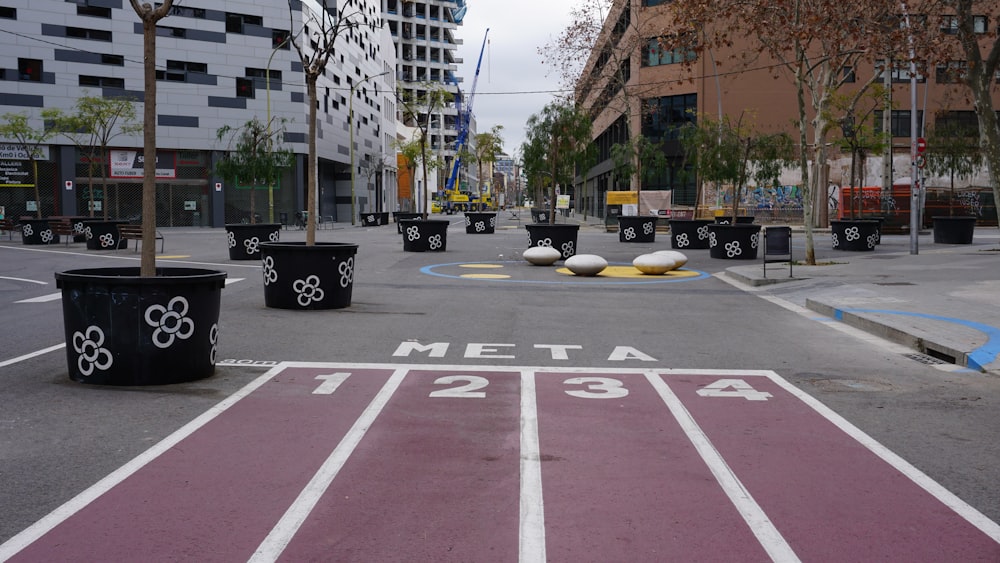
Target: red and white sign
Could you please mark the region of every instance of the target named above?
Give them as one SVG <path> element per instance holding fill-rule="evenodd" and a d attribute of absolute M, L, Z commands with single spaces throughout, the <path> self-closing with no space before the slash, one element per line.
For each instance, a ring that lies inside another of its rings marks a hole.
<path fill-rule="evenodd" d="M 73 181 L 71 181 L 67 180 L 66 182 L 65 180 L 65 188 L 68 192 L 69 191 L 73 190 Z"/>
<path fill-rule="evenodd" d="M 925 152 L 927 144 L 926 139 L 921 137 L 916 140 L 916 149 L 917 153 L 921 153 Z"/>
<path fill-rule="evenodd" d="M 125 179 L 140 179 L 144 177 L 144 155 L 142 151 L 130 150 L 112 150 L 109 155 L 111 173 L 109 177 Z M 156 179 L 176 179 L 176 153 L 172 151 L 156 151 Z"/>

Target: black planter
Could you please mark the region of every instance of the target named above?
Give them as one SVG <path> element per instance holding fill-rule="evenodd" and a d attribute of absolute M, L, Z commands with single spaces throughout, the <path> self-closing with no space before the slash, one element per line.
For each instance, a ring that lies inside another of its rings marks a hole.
<path fill-rule="evenodd" d="M 217 350 L 221 293 L 227 274 L 221 271 L 190 268 L 158 268 L 156 277 L 140 277 L 138 267 L 69 270 L 54 274 L 61 290 L 69 376 L 73 381 L 107 385 L 161 385 L 201 379 L 213 375 Z"/>
<path fill-rule="evenodd" d="M 427 251 L 442 252 L 446 251 L 447 237 L 447 231 L 450 221 L 441 219 L 411 219 L 401 221 L 402 228 L 403 250 L 409 252 L 423 252 Z"/>
<path fill-rule="evenodd" d="M 466 234 L 493 234 L 495 231 L 497 216 L 497 212 L 466 212 L 465 216 Z"/>
<path fill-rule="evenodd" d="M 411 219 L 426 219 L 426 214 L 413 212 L 393 212 L 393 219 L 396 223 L 397 227 L 397 232 L 402 235 L 402 225 L 401 221 Z"/>
<path fill-rule="evenodd" d="M 752 224 L 755 218 L 754 216 L 736 216 L 736 224 Z M 723 215 L 721 216 L 716 216 L 714 220 L 716 224 L 730 224 L 732 219 L 732 215 Z"/>
<path fill-rule="evenodd" d="M 360 214 L 361 226 L 365 227 L 370 226 L 374 226 L 387 225 L 389 221 L 389 212 L 369 212 Z"/>
<path fill-rule="evenodd" d="M 302 242 L 266 242 L 261 244 L 265 301 L 265 307 L 300 310 L 314 310 L 337 309 L 349 307 L 351 303 L 355 266 L 355 256 L 359 245 L 346 243 L 317 243 L 311 247 Z"/>
<path fill-rule="evenodd" d="M 578 247 L 577 241 L 579 228 L 579 224 L 558 224 L 536 223 L 525 225 L 529 235 L 528 247 L 547 246 L 560 251 L 562 261 L 576 254 Z"/>
<path fill-rule="evenodd" d="M 720 259 L 753 260 L 757 258 L 759 245 L 761 241 L 759 232 L 761 227 L 758 225 L 738 223 L 734 225 L 724 224 L 708 224 L 710 257 Z"/>
<path fill-rule="evenodd" d="M 531 213 L 532 221 L 536 223 L 547 223 L 550 217 L 549 210 L 540 208 L 531 208 Z"/>
<path fill-rule="evenodd" d="M 658 218 L 650 216 L 618 216 L 619 228 L 619 238 L 620 242 L 650 243 L 655 241 L 656 223 Z"/>
<path fill-rule="evenodd" d="M 711 224 L 711 220 L 699 219 L 673 219 L 669 221 L 671 237 L 671 248 L 678 249 L 709 249 L 709 234 L 708 225 Z"/>
<path fill-rule="evenodd" d="M 970 244 L 973 242 L 976 220 L 976 216 L 933 216 L 933 239 L 934 243 L 945 244 Z"/>
<path fill-rule="evenodd" d="M 22 233 L 22 243 L 25 245 L 43 245 L 52 244 L 60 242 L 60 236 L 54 233 L 50 227 L 48 219 L 21 219 L 20 222 Z"/>
<path fill-rule="evenodd" d="M 84 231 L 86 236 L 87 248 L 91 250 L 112 250 L 127 247 L 128 241 L 121 238 L 118 228 L 119 224 L 126 224 L 130 221 L 124 220 L 86 220 L 84 223 Z"/>
<path fill-rule="evenodd" d="M 833 249 L 847 251 L 874 251 L 879 237 L 879 222 L 875 220 L 830 220 Z"/>
<path fill-rule="evenodd" d="M 280 237 L 281 223 L 269 223 L 247 224 L 225 224 L 229 250 L 229 259 L 234 260 L 257 260 L 261 259 L 260 244 L 264 242 L 278 242 Z"/>

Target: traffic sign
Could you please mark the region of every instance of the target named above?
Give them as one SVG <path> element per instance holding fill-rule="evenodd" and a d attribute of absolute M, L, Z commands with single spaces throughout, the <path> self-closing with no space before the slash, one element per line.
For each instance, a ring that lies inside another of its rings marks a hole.
<path fill-rule="evenodd" d="M 916 140 L 916 149 L 917 153 L 921 153 L 925 152 L 926 148 L 926 139 L 921 137 Z"/>
<path fill-rule="evenodd" d="M 918 154 L 916 157 L 916 166 L 921 169 L 923 169 L 924 168 L 926 163 L 926 159 L 923 154 Z"/>

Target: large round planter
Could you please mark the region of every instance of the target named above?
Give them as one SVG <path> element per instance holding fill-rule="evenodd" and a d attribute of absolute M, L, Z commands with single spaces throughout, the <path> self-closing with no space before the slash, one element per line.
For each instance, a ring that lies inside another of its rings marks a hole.
<path fill-rule="evenodd" d="M 303 242 L 261 242 L 265 306 L 273 308 L 301 310 L 314 310 L 337 309 L 349 307 L 351 303 L 355 266 L 355 257 L 358 248 L 358 244 L 326 242 L 308 246 Z"/>
<path fill-rule="evenodd" d="M 724 224 L 708 224 L 710 257 L 721 259 L 752 260 L 757 258 L 760 241 L 760 225 L 738 223 L 734 225 Z"/>
<path fill-rule="evenodd" d="M 365 227 L 370 226 L 374 226 L 387 225 L 389 221 L 389 212 L 369 212 L 360 214 L 361 226 Z"/>
<path fill-rule="evenodd" d="M 531 217 L 533 222 L 538 223 L 547 223 L 549 220 L 549 210 L 540 208 L 531 208 Z"/>
<path fill-rule="evenodd" d="M 465 218 L 466 234 L 491 234 L 495 233 L 497 214 L 496 212 L 465 212 Z"/>
<path fill-rule="evenodd" d="M 54 274 L 62 293 L 63 314 L 69 375 L 72 380 L 84 383 L 125 386 L 170 384 L 201 379 L 213 375 L 217 352 L 221 295 L 227 273 L 215 270 L 188 268 L 158 268 L 155 277 L 139 277 L 139 267 L 120 267 L 71 270 Z"/>
<path fill-rule="evenodd" d="M 84 223 L 84 230 L 86 237 L 87 249 L 92 250 L 112 250 L 127 247 L 128 243 L 127 239 L 122 239 L 118 230 L 118 225 L 123 224 L 127 224 L 129 220 L 86 220 Z"/>
<path fill-rule="evenodd" d="M 833 249 L 845 251 L 874 251 L 879 237 L 879 222 L 875 220 L 834 220 L 830 222 Z"/>
<path fill-rule="evenodd" d="M 22 233 L 22 243 L 25 245 L 43 245 L 52 244 L 60 242 L 60 237 L 52 231 L 48 219 L 21 219 L 20 222 Z"/>
<path fill-rule="evenodd" d="M 976 216 L 933 216 L 933 239 L 934 243 L 945 244 L 971 244 L 973 240 L 976 222 Z"/>
<path fill-rule="evenodd" d="M 656 223 L 658 218 L 650 216 L 618 216 L 619 228 L 619 242 L 651 243 L 655 241 Z"/>
<path fill-rule="evenodd" d="M 716 224 L 730 224 L 732 220 L 732 215 L 723 215 L 721 216 L 715 216 L 714 220 Z M 736 224 L 752 224 L 755 218 L 754 216 L 736 216 Z"/>
<path fill-rule="evenodd" d="M 426 219 L 426 214 L 413 212 L 393 212 L 393 219 L 396 223 L 397 227 L 397 232 L 402 235 L 402 221 L 410 219 Z"/>
<path fill-rule="evenodd" d="M 225 224 L 227 235 L 230 260 L 261 260 L 260 244 L 264 242 L 278 242 L 280 237 L 281 223 L 269 223 L 247 224 Z"/>
<path fill-rule="evenodd" d="M 577 241 L 579 228 L 579 224 L 558 224 L 537 223 L 525 225 L 529 236 L 528 247 L 545 246 L 554 248 L 561 253 L 561 259 L 564 260 L 576 254 L 578 247 Z"/>
<path fill-rule="evenodd" d="M 671 238 L 671 248 L 678 249 L 709 249 L 709 233 L 708 226 L 712 221 L 705 219 L 673 219 L 669 221 Z"/>
<path fill-rule="evenodd" d="M 409 252 L 424 252 L 428 251 L 439 252 L 446 252 L 447 238 L 447 231 L 450 221 L 442 219 L 411 219 L 401 221 L 402 226 L 403 250 Z"/>

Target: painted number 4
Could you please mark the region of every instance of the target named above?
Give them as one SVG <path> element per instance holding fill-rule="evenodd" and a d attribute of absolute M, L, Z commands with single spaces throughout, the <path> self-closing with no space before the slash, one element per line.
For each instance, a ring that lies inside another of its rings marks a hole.
<path fill-rule="evenodd" d="M 752 401 L 765 401 L 773 395 L 769 393 L 755 390 L 752 386 L 745 381 L 740 379 L 722 379 L 697 390 L 697 395 L 705 397 L 741 398 Z"/>

